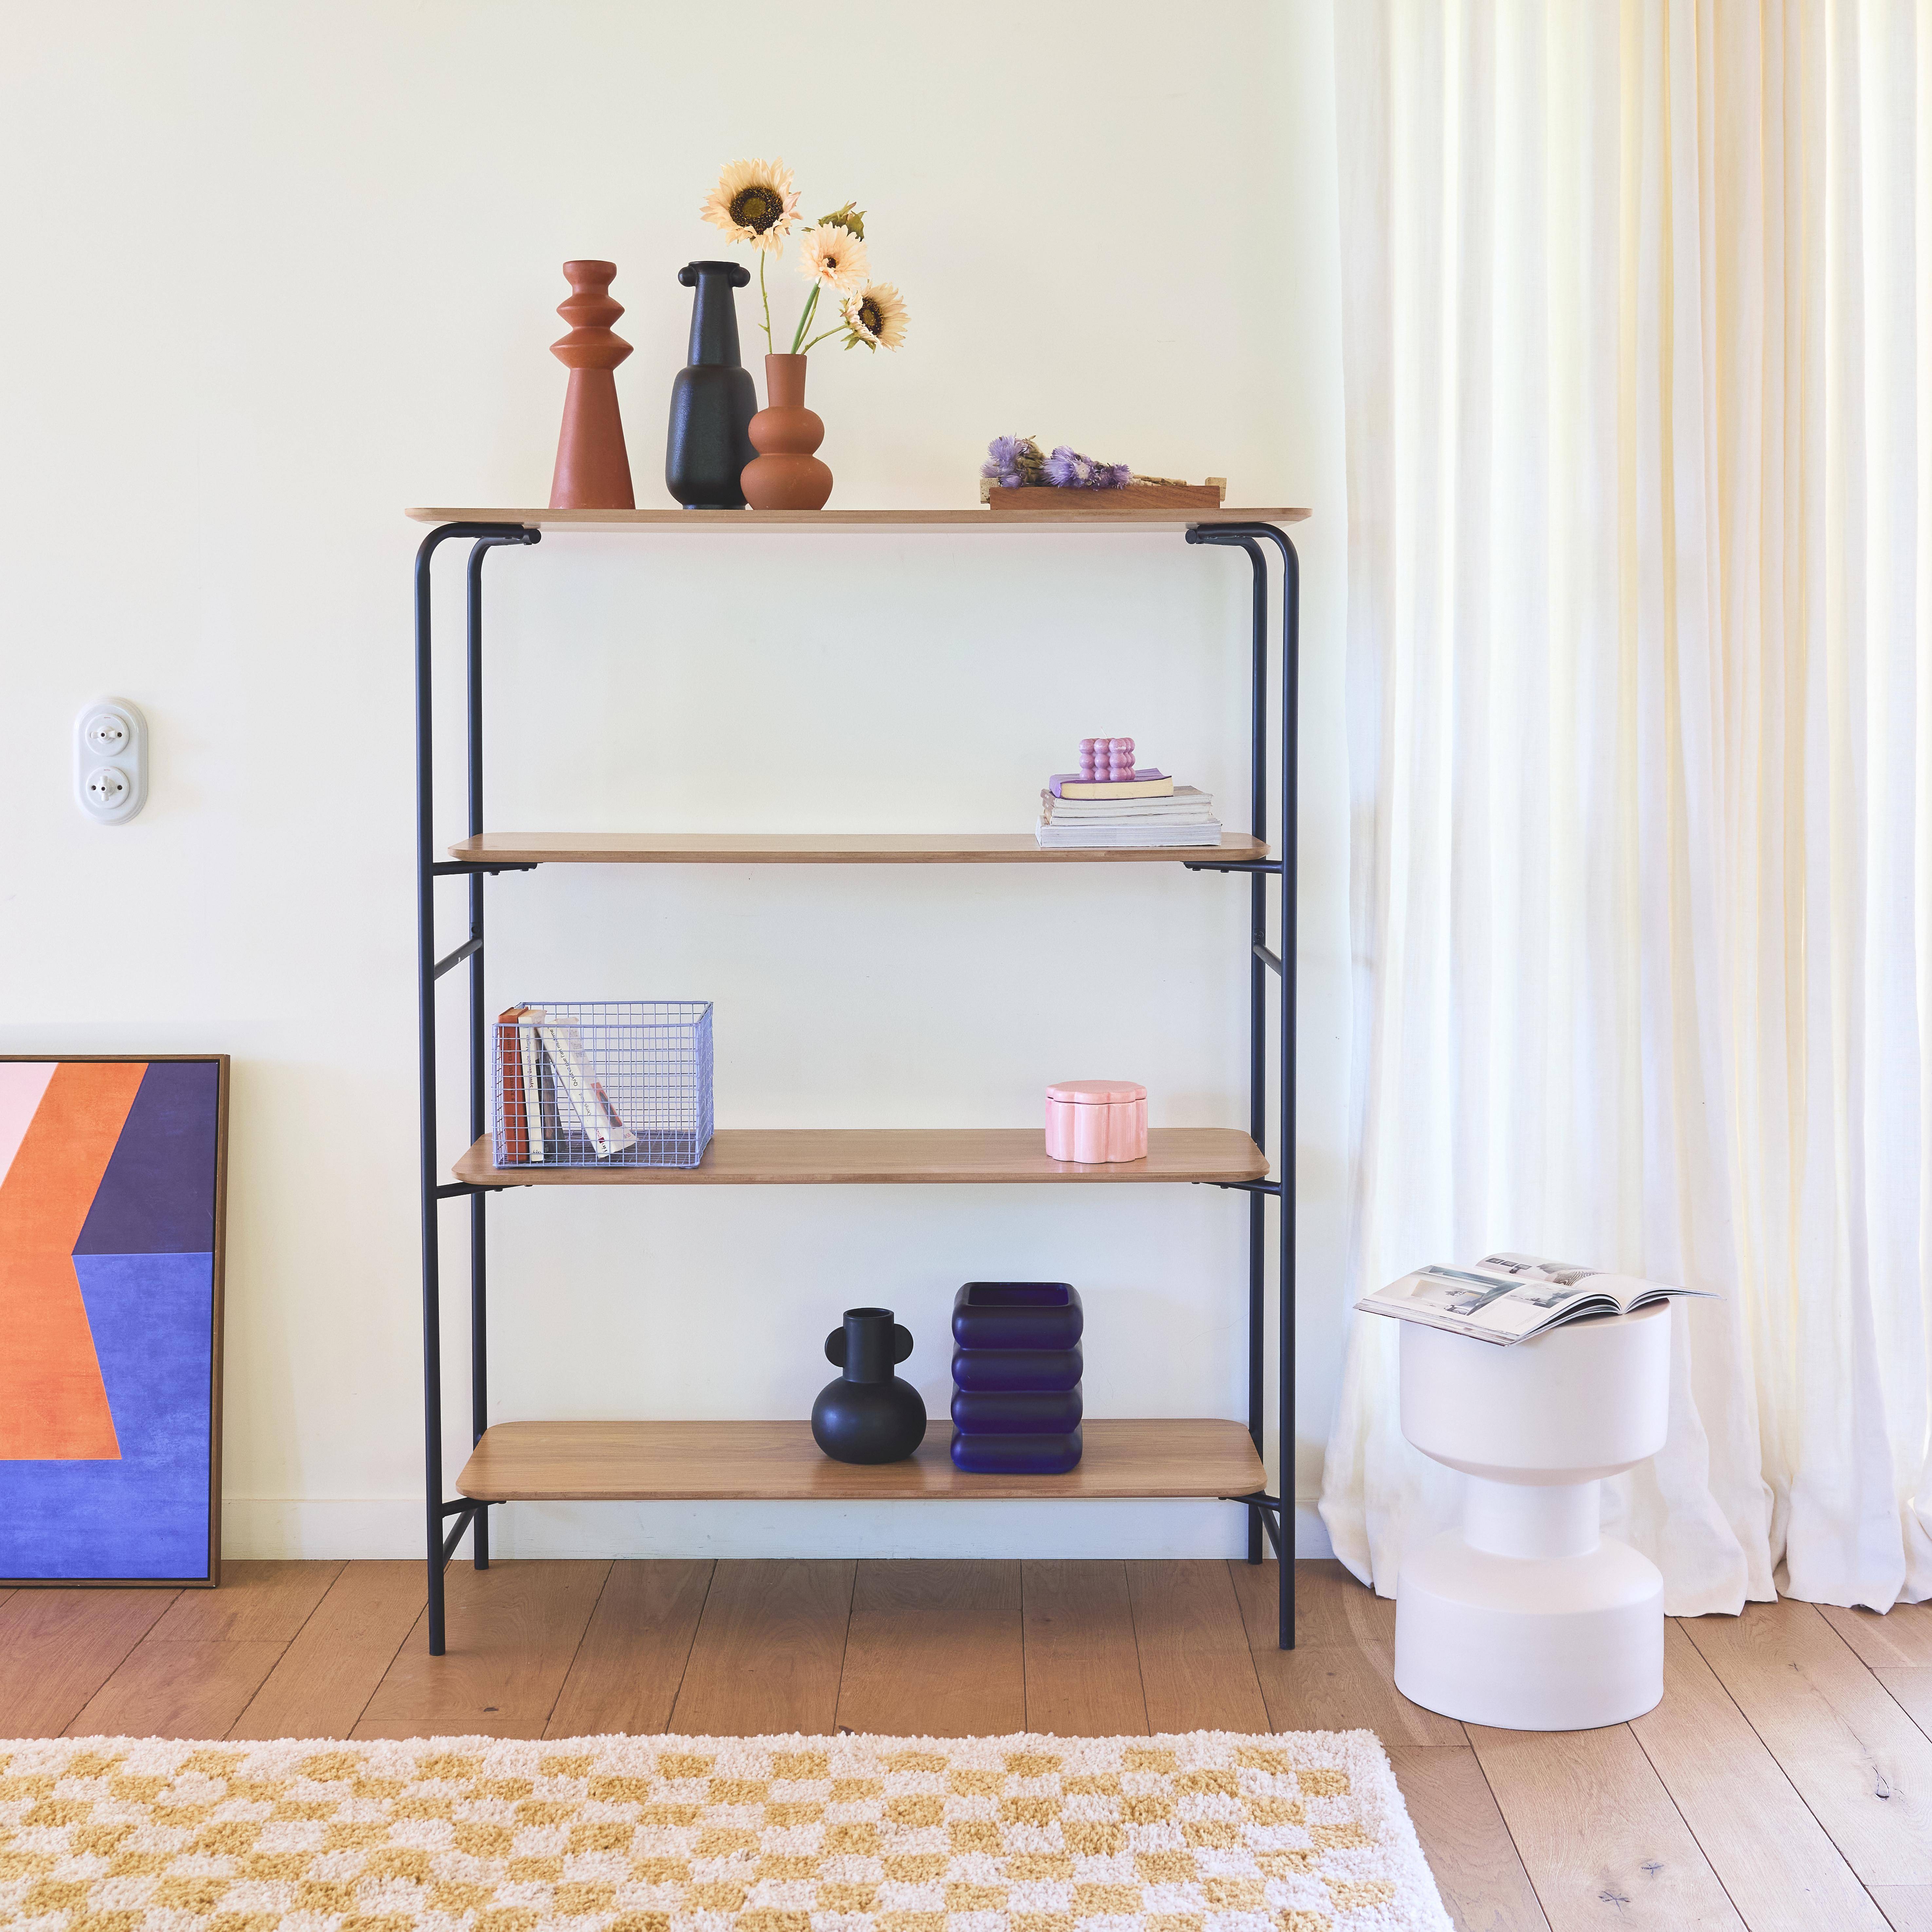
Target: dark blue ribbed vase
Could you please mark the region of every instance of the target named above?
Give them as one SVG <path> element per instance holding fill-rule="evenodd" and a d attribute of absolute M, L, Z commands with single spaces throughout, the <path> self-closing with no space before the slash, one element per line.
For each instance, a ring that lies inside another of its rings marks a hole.
<path fill-rule="evenodd" d="M 1076 1466 L 1082 1456 L 1083 1307 L 1078 1292 L 1066 1283 L 973 1283 L 964 1285 L 956 1297 L 952 1321 L 954 1342 L 952 1460 L 962 1472 L 986 1474 L 1058 1474 Z"/>

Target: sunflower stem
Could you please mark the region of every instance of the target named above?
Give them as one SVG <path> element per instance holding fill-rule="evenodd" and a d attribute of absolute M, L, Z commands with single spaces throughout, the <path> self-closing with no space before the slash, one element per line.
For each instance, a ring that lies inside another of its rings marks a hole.
<path fill-rule="evenodd" d="M 772 340 L 769 298 L 766 284 L 766 250 L 760 249 L 758 252 L 760 294 L 764 311 L 764 331 L 766 335 L 768 352 L 775 352 L 775 345 Z"/>
<path fill-rule="evenodd" d="M 803 350 L 797 352 L 808 352 L 809 350 L 820 342 L 839 332 L 841 328 L 845 326 L 842 322 L 803 344 Z"/>
<path fill-rule="evenodd" d="M 818 285 L 814 284 L 802 311 L 794 336 L 790 353 L 801 353 L 800 346 L 816 307 L 820 291 Z"/>

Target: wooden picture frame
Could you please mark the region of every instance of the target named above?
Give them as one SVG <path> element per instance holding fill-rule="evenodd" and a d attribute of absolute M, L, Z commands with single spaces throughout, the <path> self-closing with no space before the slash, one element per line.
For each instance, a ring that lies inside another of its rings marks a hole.
<path fill-rule="evenodd" d="M 220 1580 L 225 1218 L 230 1061 L 226 1054 L 0 1054 L 0 1322 L 26 1340 L 0 1358 L 0 1588 L 217 1588 Z M 128 1562 L 92 1561 L 119 1550 Z"/>

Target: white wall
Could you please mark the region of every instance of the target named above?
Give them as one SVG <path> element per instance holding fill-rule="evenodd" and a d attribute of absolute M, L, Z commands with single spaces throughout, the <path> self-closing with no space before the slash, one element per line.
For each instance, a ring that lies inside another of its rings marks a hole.
<path fill-rule="evenodd" d="M 1318 1 L 809 9 L 593 4 L 220 5 L 8 8 L 0 121 L 8 301 L 0 309 L 0 806 L 8 829 L 0 944 L 7 1050 L 226 1050 L 235 1056 L 226 1369 L 227 1540 L 237 1555 L 411 1553 L 420 1495 L 412 901 L 410 503 L 541 503 L 565 378 L 549 354 L 566 256 L 612 258 L 634 355 L 618 376 L 641 502 L 659 502 L 662 423 L 689 316 L 676 268 L 722 249 L 695 210 L 724 159 L 782 151 L 813 215 L 854 196 L 868 212 L 874 268 L 906 292 L 913 334 L 900 356 L 815 355 L 810 381 L 842 506 L 969 506 L 986 440 L 1018 430 L 1171 475 L 1226 474 L 1234 503 L 1305 503 L 1306 656 L 1300 1494 L 1312 1493 L 1340 1360 L 1346 944 L 1340 678 L 1342 482 L 1328 10 Z M 1168 539 L 552 537 L 490 564 L 492 824 L 500 828 L 1025 829 L 1038 783 L 1084 732 L 1131 730 L 1149 754 L 1239 809 L 1244 789 L 1246 566 Z M 1048 1078 L 1105 1072 L 1145 1080 L 1156 1125 L 1242 1118 L 1244 886 L 1161 869 L 548 870 L 495 887 L 491 998 L 701 996 L 716 1000 L 721 1124 L 1028 1124 Z M 943 1412 L 950 1295 L 971 1276 L 1067 1277 L 1089 1298 L 1088 1407 L 1097 1414 L 1239 1413 L 1244 1209 L 1211 1190 L 539 1191 L 494 1205 L 495 1414 L 802 1415 L 828 1372 L 818 1345 L 845 1304 L 884 1300 L 919 1337 L 909 1371 Z M 1238 1546 L 1239 1514 L 1221 1504 L 512 1508 L 501 1534 L 511 1552 L 1212 1552 Z M 140 702 L 154 736 L 152 802 L 125 830 L 84 824 L 69 799 L 72 716 L 104 692 Z M 464 1214 L 447 1209 L 452 1456 L 462 1443 Z"/>

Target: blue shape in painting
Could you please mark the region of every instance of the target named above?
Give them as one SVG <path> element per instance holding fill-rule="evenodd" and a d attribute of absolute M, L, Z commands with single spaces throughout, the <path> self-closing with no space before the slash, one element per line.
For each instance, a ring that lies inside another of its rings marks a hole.
<path fill-rule="evenodd" d="M 213 1062 L 152 1062 L 146 1070 L 74 1251 L 76 1256 L 206 1252 L 213 1250 L 219 1068 Z"/>
<path fill-rule="evenodd" d="M 22 1461 L 0 1464 L 0 1576 L 53 1577 L 200 1578 L 208 1575 L 212 1365 L 213 1253 L 76 1254 L 75 1263 L 122 1454 L 118 1461 Z M 212 1145 L 202 1154 L 212 1190 Z"/>

